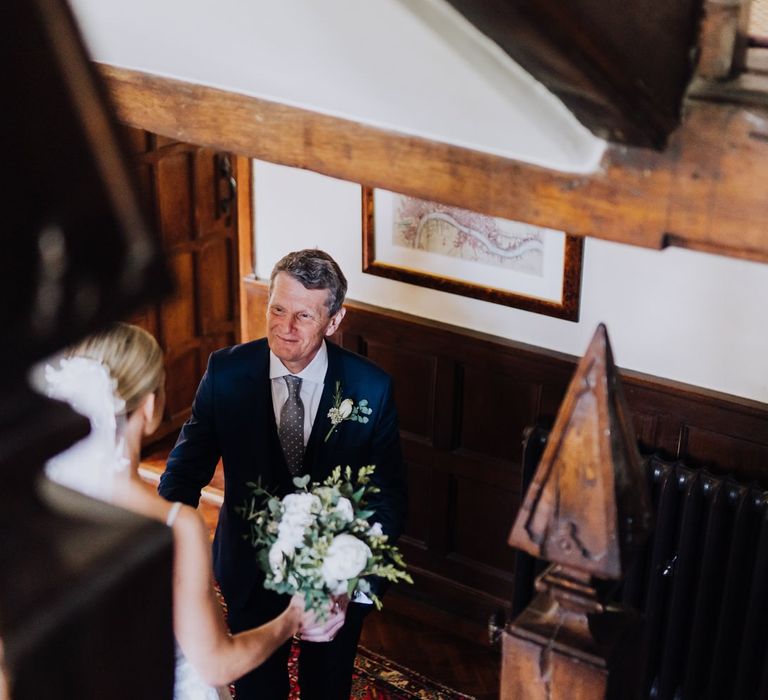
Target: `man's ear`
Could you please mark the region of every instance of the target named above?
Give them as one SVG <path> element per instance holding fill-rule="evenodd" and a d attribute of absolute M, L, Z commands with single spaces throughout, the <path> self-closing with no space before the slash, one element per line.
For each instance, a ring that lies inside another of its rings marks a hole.
<path fill-rule="evenodd" d="M 346 310 L 343 306 L 331 319 L 325 331 L 325 335 L 329 336 L 336 332 L 344 317 L 346 312 Z"/>

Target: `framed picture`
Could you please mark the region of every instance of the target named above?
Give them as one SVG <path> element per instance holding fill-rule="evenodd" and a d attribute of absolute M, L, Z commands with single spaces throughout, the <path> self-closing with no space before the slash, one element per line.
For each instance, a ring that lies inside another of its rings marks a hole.
<path fill-rule="evenodd" d="M 379 189 L 363 187 L 363 272 L 573 321 L 578 321 L 583 244 L 582 238 L 538 226 L 484 215 Z"/>

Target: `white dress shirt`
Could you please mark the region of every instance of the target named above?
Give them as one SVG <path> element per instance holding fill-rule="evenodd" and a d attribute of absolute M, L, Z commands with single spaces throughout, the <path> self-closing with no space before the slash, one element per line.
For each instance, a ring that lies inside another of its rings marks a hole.
<path fill-rule="evenodd" d="M 328 355 L 325 340 L 313 359 L 302 371 L 294 376 L 302 379 L 300 397 L 304 407 L 304 443 L 306 447 L 315 420 L 321 398 L 328 365 Z M 270 350 L 270 367 L 269 374 L 271 382 L 271 390 L 274 413 L 278 429 L 280 425 L 280 416 L 281 410 L 288 397 L 288 388 L 283 376 L 292 374 L 283 364 L 277 356 Z"/>

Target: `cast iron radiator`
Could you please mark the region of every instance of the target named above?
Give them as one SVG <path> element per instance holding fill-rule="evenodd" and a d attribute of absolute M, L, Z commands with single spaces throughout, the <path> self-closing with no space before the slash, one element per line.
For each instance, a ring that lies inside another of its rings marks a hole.
<path fill-rule="evenodd" d="M 768 697 L 768 492 L 760 487 L 738 483 L 730 477 L 716 476 L 702 469 L 691 469 L 679 462 L 668 462 L 656 456 L 645 457 L 655 520 L 653 531 L 614 598 L 644 613 L 644 683 L 647 697 L 660 700 L 740 700 Z M 533 578 L 542 564 L 518 551 L 513 612 L 516 616 L 531 598 Z M 530 481 L 546 440 L 546 431 L 537 428 L 530 432 L 524 444 L 523 463 L 524 488 Z"/>

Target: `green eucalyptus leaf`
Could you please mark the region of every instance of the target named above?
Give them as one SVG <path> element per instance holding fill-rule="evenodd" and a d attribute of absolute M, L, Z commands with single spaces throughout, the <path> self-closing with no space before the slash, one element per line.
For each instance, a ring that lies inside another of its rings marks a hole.
<path fill-rule="evenodd" d="M 293 477 L 293 483 L 297 489 L 305 489 L 310 480 L 310 475 L 307 474 L 301 477 Z"/>
<path fill-rule="evenodd" d="M 268 509 L 272 515 L 276 515 L 280 513 L 281 509 L 281 504 L 279 500 L 275 498 L 271 498 L 268 502 Z"/>

